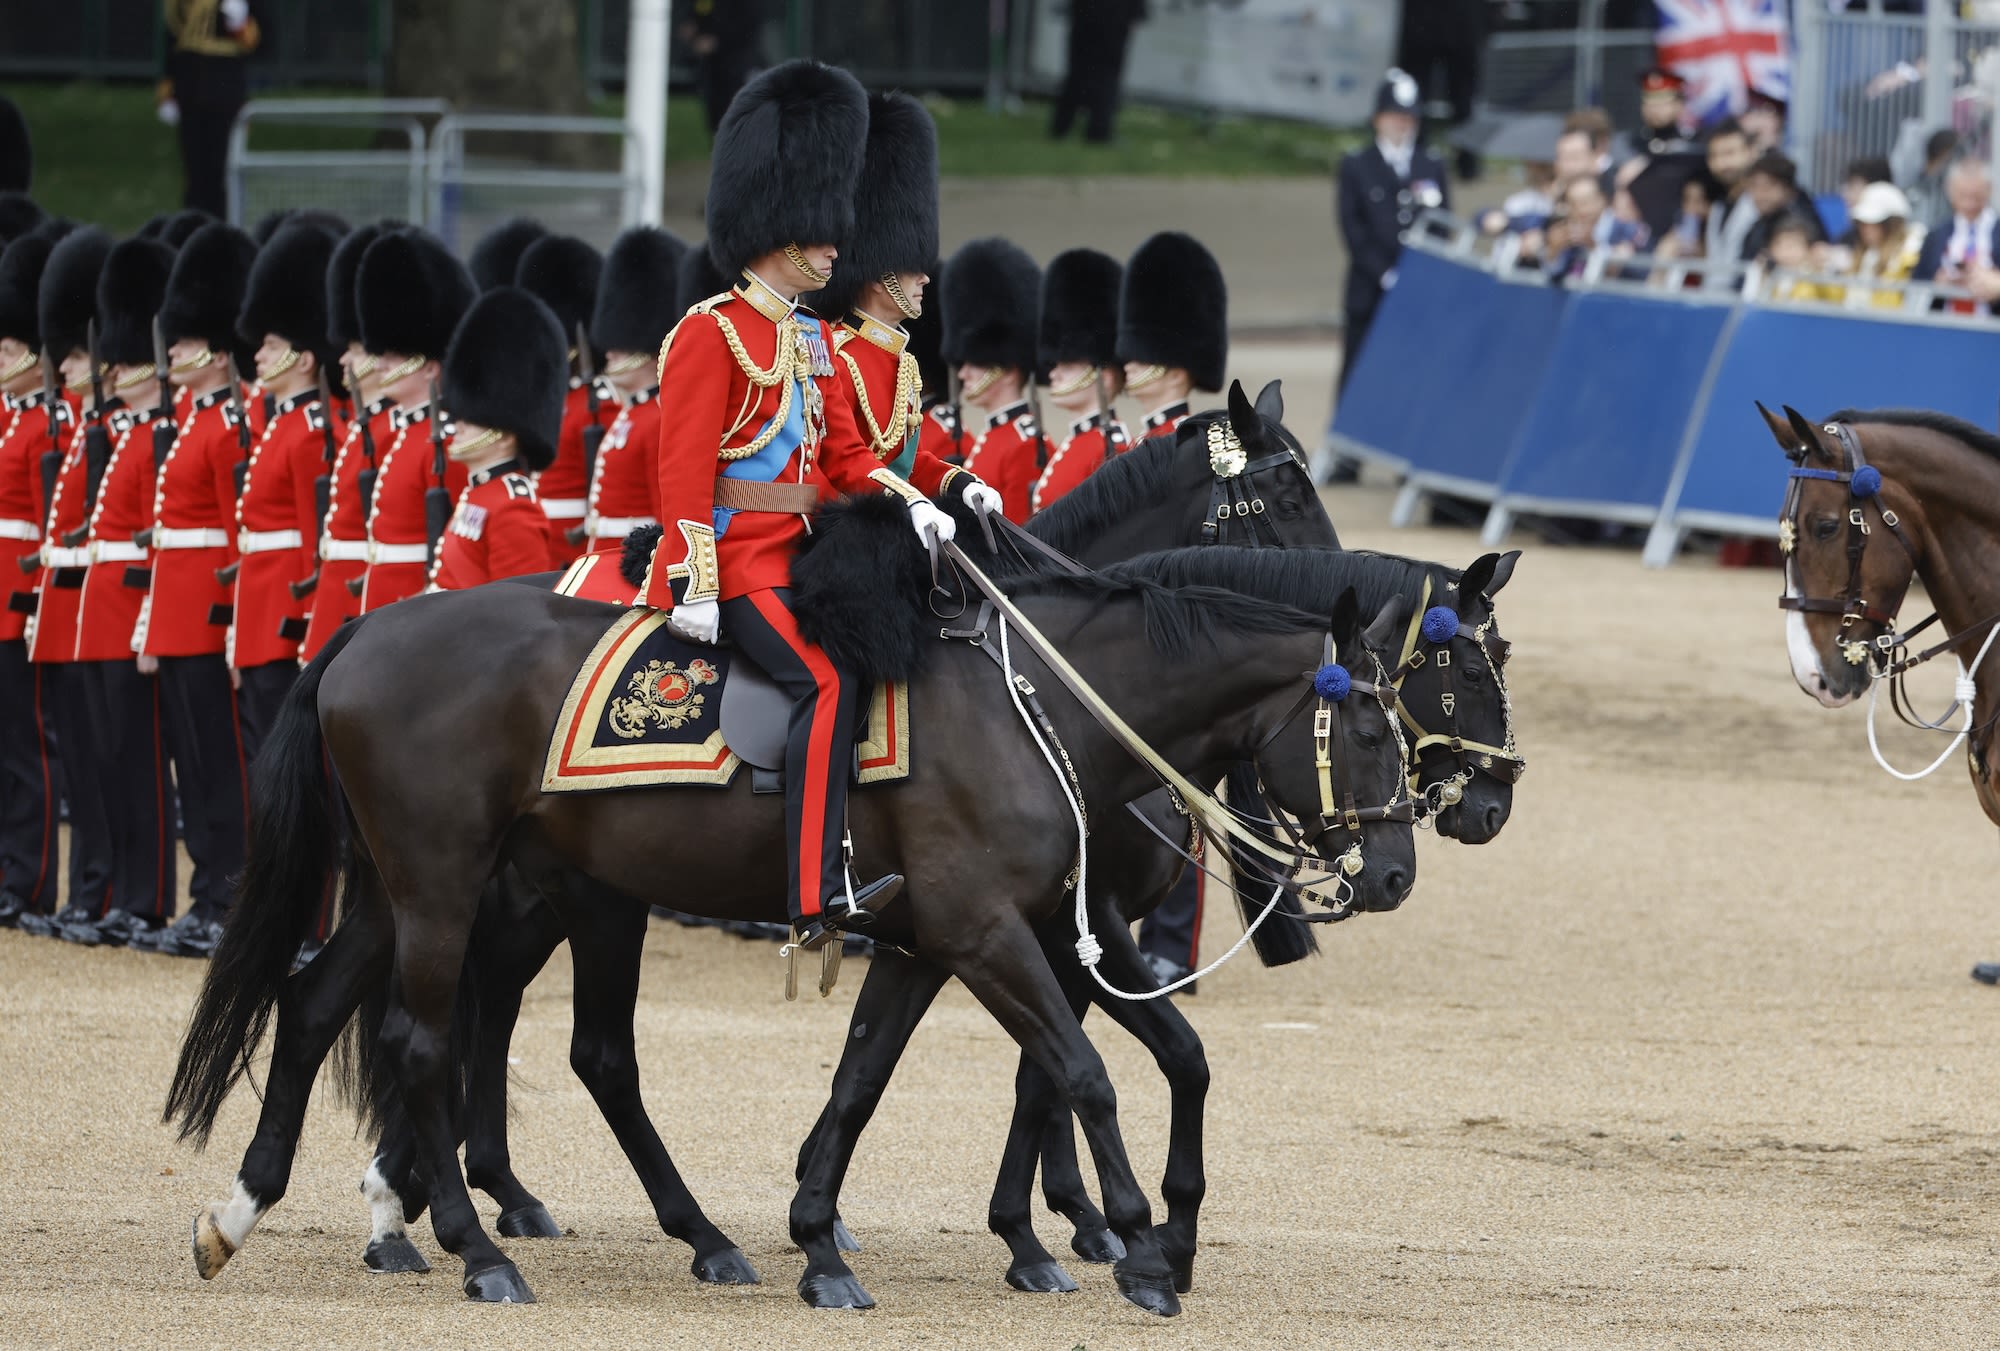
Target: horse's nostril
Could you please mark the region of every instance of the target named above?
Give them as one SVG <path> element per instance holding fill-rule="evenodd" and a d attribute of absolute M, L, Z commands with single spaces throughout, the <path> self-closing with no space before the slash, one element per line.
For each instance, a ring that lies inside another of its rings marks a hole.
<path fill-rule="evenodd" d="M 1410 887 L 1410 875 L 1405 869 L 1393 868 L 1384 873 L 1383 882 L 1385 892 L 1390 900 L 1398 902 L 1406 896 Z"/>
<path fill-rule="evenodd" d="M 1485 827 L 1489 833 L 1497 832 L 1502 823 L 1502 812 L 1498 802 L 1487 806 L 1484 818 Z"/>

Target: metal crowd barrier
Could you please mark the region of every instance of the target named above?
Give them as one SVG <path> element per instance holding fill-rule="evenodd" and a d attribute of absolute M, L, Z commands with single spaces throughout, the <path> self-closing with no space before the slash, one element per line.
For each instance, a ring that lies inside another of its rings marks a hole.
<path fill-rule="evenodd" d="M 452 113 L 441 120 L 434 132 L 428 166 L 428 226 L 460 252 L 500 221 L 519 214 L 536 218 L 553 231 L 582 237 L 602 250 L 624 226 L 641 218 L 643 183 L 630 158 L 631 133 L 624 123 L 615 119 L 529 115 Z M 611 140 L 596 157 L 615 167 L 599 169 L 556 167 L 524 152 L 536 141 L 561 138 L 581 142 Z M 474 153 L 467 143 L 475 138 L 488 145 L 498 142 L 501 148 Z"/>
<path fill-rule="evenodd" d="M 229 221 L 241 226 L 282 207 L 321 208 L 357 221 L 394 217 L 416 222 L 425 219 L 427 120 L 449 114 L 449 103 L 435 99 L 250 100 L 239 112 L 231 130 L 226 166 Z M 302 139 L 357 142 L 344 148 L 252 149 L 252 131 L 260 125 L 268 129 L 278 125 L 299 129 Z"/>
<path fill-rule="evenodd" d="M 1953 310 L 1969 298 L 1948 288 L 1851 278 L 1802 277 L 1747 267 L 1600 255 L 1582 277 L 1556 288 L 1537 272 L 1513 267 L 1505 252 L 1482 254 L 1457 222 L 1426 219 L 1412 232 L 1328 435 L 1328 450 L 1392 466 L 1406 476 L 1391 522 L 1407 526 L 1430 494 L 1447 494 L 1489 504 L 1484 536 L 1496 544 L 1523 513 L 1650 526 L 1645 561 L 1657 567 L 1670 562 L 1691 529 L 1773 537 L 1784 483 L 1775 448 L 1754 416 L 1753 402 L 1789 403 L 1817 416 L 1841 407 L 1922 407 L 1989 426 L 1995 413 L 1993 371 L 2000 370 L 2000 318 Z M 1802 282 L 1847 288 L 1840 301 L 1792 298 Z"/>

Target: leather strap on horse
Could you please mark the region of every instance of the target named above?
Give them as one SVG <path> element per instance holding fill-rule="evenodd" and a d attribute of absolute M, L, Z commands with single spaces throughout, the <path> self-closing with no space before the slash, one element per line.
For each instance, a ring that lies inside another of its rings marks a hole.
<path fill-rule="evenodd" d="M 814 484 L 765 482 L 717 476 L 714 482 L 714 506 L 742 512 L 809 515 L 817 506 L 819 499 L 818 489 Z"/>

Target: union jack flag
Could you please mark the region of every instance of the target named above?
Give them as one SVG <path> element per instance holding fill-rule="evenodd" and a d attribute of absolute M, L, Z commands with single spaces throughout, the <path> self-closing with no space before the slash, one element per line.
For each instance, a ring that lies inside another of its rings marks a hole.
<path fill-rule="evenodd" d="M 1753 92 L 1784 102 L 1790 98 L 1790 53 L 1787 10 L 1784 0 L 1656 0 L 1660 21 L 1655 39 L 1659 64 L 1687 80 L 1689 112 L 1701 122 L 1744 111 Z"/>

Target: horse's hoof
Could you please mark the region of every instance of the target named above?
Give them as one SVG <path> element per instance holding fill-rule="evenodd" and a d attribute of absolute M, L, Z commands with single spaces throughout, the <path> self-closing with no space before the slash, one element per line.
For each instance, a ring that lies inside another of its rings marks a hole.
<path fill-rule="evenodd" d="M 404 1233 L 371 1240 L 364 1252 L 364 1262 L 370 1271 L 376 1274 L 428 1273 L 430 1264 Z"/>
<path fill-rule="evenodd" d="M 1052 1293 L 1063 1294 L 1076 1292 L 1079 1288 L 1073 1278 L 1054 1260 L 1013 1265 L 1006 1274 L 1007 1283 L 1016 1290 L 1029 1293 Z"/>
<path fill-rule="evenodd" d="M 496 1222 L 499 1235 L 511 1238 L 550 1239 L 563 1237 L 563 1232 L 542 1204 L 535 1202 L 501 1214 Z"/>
<path fill-rule="evenodd" d="M 1192 1274 L 1195 1257 L 1191 1254 L 1184 1258 L 1169 1258 L 1173 1274 L 1173 1284 L 1175 1292 L 1179 1294 L 1189 1293 L 1192 1287 Z"/>
<path fill-rule="evenodd" d="M 863 1310 L 875 1307 L 875 1302 L 853 1275 L 808 1274 L 800 1280 L 799 1292 L 802 1299 L 812 1307 L 820 1309 L 850 1309 Z"/>
<path fill-rule="evenodd" d="M 1121 1272 L 1115 1275 L 1119 1289 L 1125 1299 L 1145 1311 L 1164 1317 L 1177 1316 L 1181 1310 L 1180 1303 L 1172 1287 L 1173 1278 L 1164 1276 L 1141 1276 Z"/>
<path fill-rule="evenodd" d="M 836 1218 L 833 1227 L 833 1236 L 837 1251 L 845 1253 L 858 1253 L 862 1251 L 861 1245 L 841 1219 Z"/>
<path fill-rule="evenodd" d="M 697 1256 L 692 1263 L 692 1273 L 701 1283 L 713 1285 L 756 1285 L 762 1283 L 759 1274 L 739 1248 L 732 1247 L 703 1256 Z"/>
<path fill-rule="evenodd" d="M 500 1265 L 467 1275 L 463 1286 L 467 1297 L 473 1301 L 506 1304 L 527 1304 L 536 1302 L 535 1296 L 513 1263 L 504 1262 Z"/>
<path fill-rule="evenodd" d="M 215 1207 L 208 1207 L 195 1217 L 192 1228 L 192 1247 L 194 1264 L 198 1274 L 204 1281 L 213 1279 L 235 1254 L 236 1248 L 223 1233 L 217 1222 Z"/>
<path fill-rule="evenodd" d="M 1121 1260 L 1127 1255 L 1125 1245 L 1119 1237 L 1108 1229 L 1077 1230 L 1071 1241 L 1072 1250 L 1085 1261 L 1095 1264 L 1109 1264 Z"/>

